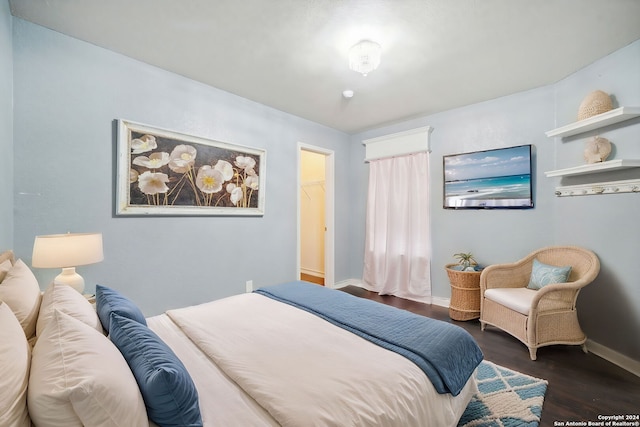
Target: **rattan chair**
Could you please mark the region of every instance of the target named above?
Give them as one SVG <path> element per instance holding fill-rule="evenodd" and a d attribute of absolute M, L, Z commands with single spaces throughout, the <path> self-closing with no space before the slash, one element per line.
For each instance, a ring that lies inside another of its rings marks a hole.
<path fill-rule="evenodd" d="M 593 281 L 599 273 L 600 266 L 599 259 L 592 251 L 574 246 L 552 246 L 537 250 L 515 263 L 490 265 L 483 270 L 480 278 L 481 304 L 480 322 L 482 331 L 489 325 L 498 327 L 522 341 L 529 349 L 531 359 L 535 360 L 538 347 L 557 344 L 580 345 L 586 353 L 586 337 L 579 325 L 576 307 L 576 302 L 580 289 Z M 572 266 L 571 272 L 566 283 L 557 283 L 549 284 L 538 290 L 527 289 L 530 278 L 534 259 L 542 263 L 555 266 Z M 486 290 L 492 290 L 488 295 Z"/>

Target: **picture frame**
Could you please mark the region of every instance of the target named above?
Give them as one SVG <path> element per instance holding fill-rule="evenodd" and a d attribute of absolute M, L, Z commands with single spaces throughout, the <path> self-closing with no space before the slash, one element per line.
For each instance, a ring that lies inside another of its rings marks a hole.
<path fill-rule="evenodd" d="M 185 134 L 125 120 L 120 118 L 117 122 L 117 152 L 116 215 L 129 216 L 159 215 L 171 216 L 264 216 L 265 192 L 266 150 L 247 147 Z"/>

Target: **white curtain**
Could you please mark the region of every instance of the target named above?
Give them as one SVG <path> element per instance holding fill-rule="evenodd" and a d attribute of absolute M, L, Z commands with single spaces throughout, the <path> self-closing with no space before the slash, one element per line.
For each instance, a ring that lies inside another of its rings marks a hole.
<path fill-rule="evenodd" d="M 429 226 L 428 163 L 428 153 L 421 152 L 415 154 L 371 161 L 367 207 L 364 270 L 363 279 L 367 288 L 376 292 L 431 303 L 431 288 L 430 273 L 431 251 Z"/>

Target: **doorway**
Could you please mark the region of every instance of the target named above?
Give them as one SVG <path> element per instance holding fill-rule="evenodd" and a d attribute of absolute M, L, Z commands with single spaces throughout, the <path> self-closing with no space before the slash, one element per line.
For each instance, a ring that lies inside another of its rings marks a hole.
<path fill-rule="evenodd" d="M 297 271 L 299 279 L 308 281 L 330 287 L 334 287 L 334 155 L 333 151 L 300 143 L 298 151 L 298 230 Z"/>

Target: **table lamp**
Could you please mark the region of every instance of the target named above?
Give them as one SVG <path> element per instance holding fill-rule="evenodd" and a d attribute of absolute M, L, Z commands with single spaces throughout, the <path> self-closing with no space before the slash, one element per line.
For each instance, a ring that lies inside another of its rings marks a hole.
<path fill-rule="evenodd" d="M 63 234 L 36 236 L 33 249 L 32 260 L 32 266 L 36 268 L 62 268 L 62 272 L 54 278 L 54 282 L 68 285 L 82 293 L 84 289 L 84 279 L 75 271 L 75 267 L 99 262 L 104 259 L 101 233 L 68 233 Z"/>

